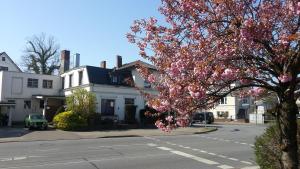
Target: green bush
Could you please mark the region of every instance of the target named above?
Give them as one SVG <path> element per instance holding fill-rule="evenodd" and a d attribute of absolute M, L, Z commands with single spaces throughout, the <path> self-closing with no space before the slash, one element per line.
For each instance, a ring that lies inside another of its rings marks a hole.
<path fill-rule="evenodd" d="M 255 151 L 256 161 L 258 165 L 259 165 L 261 169 L 276 169 L 281 168 L 280 161 L 281 156 L 280 143 L 280 134 L 278 126 L 275 123 L 267 128 L 264 134 L 256 138 L 255 147 L 254 146 Z M 300 141 L 299 132 L 300 128 L 298 124 L 298 149 L 299 158 L 300 156 Z"/>
<path fill-rule="evenodd" d="M 82 117 L 80 114 L 72 112 L 73 111 L 68 111 L 60 113 L 54 117 L 53 122 L 56 128 L 64 130 L 81 130 L 85 129 L 88 125 L 86 118 Z"/>

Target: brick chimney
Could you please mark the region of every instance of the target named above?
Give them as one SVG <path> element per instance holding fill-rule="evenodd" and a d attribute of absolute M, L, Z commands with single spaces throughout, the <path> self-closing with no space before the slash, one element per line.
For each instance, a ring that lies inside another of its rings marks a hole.
<path fill-rule="evenodd" d="M 101 61 L 100 66 L 102 68 L 106 69 L 106 61 Z"/>
<path fill-rule="evenodd" d="M 67 71 L 69 70 L 70 64 L 70 51 L 66 50 L 62 50 L 61 53 L 61 59 L 60 70 L 60 74 L 62 74 Z"/>
<path fill-rule="evenodd" d="M 118 68 L 122 67 L 122 56 L 118 55 L 116 57 L 116 67 Z"/>

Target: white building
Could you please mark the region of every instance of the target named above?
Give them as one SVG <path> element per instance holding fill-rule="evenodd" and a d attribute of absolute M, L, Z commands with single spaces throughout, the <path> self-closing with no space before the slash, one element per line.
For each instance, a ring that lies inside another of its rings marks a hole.
<path fill-rule="evenodd" d="M 140 75 L 137 71 L 136 68 L 137 65 L 141 64 L 151 69 L 156 70 L 153 66 L 141 61 L 137 61 L 126 64 L 123 65 L 121 56 L 117 56 L 117 60 L 116 67 L 112 69 L 106 68 L 106 61 L 102 61 L 100 67 L 88 66 L 81 66 L 68 70 L 69 65 L 63 63 L 69 63 L 69 53 L 62 53 L 62 64 L 61 71 L 63 71 L 61 74 L 63 90 L 66 96 L 70 95 L 73 89 L 79 88 L 83 88 L 91 92 L 95 93 L 97 101 L 97 106 L 96 111 L 103 116 L 108 116 L 115 117 L 121 121 L 125 119 L 125 105 L 136 105 L 136 112 L 135 116 L 138 121 L 139 119 L 139 110 L 144 109 L 145 107 L 145 101 L 139 90 L 135 87 L 137 87 L 148 92 L 155 92 L 149 85 Z"/>
<path fill-rule="evenodd" d="M 236 96 L 228 95 L 220 100 L 218 105 L 213 109 L 207 111 L 213 112 L 215 118 L 218 119 L 233 119 L 231 120 L 240 119 L 249 119 L 249 114 L 254 112 L 254 101 L 251 97 L 241 98 L 240 98 Z"/>
<path fill-rule="evenodd" d="M 151 71 L 156 71 L 155 67 L 142 61 L 137 61 L 125 64 L 122 64 L 122 56 L 117 56 L 116 66 L 111 69 L 106 67 L 106 62 L 102 61 L 99 67 L 89 66 L 80 66 L 79 59 L 79 54 L 75 55 L 74 64 L 70 70 L 70 51 L 64 50 L 61 53 L 61 58 L 60 75 L 45 75 L 22 72 L 6 53 L 0 53 L 0 103 L 1 113 L 10 115 L 10 121 L 23 121 L 25 116 L 30 113 L 43 113 L 49 121 L 52 119 L 58 108 L 64 105 L 64 98 L 72 93 L 72 89 L 83 88 L 91 92 L 95 93 L 97 101 L 97 106 L 96 111 L 103 116 L 114 117 L 121 121 L 125 119 L 125 109 L 126 105 L 136 105 L 136 111 L 135 118 L 139 121 L 139 111 L 145 107 L 145 101 L 139 90 L 154 94 L 158 92 L 152 89 L 150 84 L 141 77 L 137 70 L 137 65 L 142 65 L 148 67 Z M 214 113 L 215 118 L 242 119 L 249 118 L 248 114 L 253 112 L 253 101 L 249 98 L 242 99 L 232 96 L 227 96 L 220 100 L 220 104 L 210 111 Z"/>
<path fill-rule="evenodd" d="M 91 66 L 79 66 L 79 55 L 76 53 L 76 59 L 72 69 L 70 69 L 70 52 L 64 49 L 61 53 L 61 62 L 60 75 L 45 75 L 22 72 L 18 66 L 11 60 L 7 54 L 2 53 L 0 57 L 6 57 L 0 61 L 1 68 L 0 75 L 0 99 L 1 113 L 9 115 L 10 121 L 23 121 L 26 115 L 30 113 L 43 113 L 49 121 L 51 120 L 60 106 L 63 106 L 65 97 L 71 94 L 72 90 L 79 88 L 83 88 L 91 92 L 95 93 L 97 100 L 97 107 L 96 111 L 103 116 L 117 117 L 121 122 L 125 117 L 125 105 L 136 105 L 136 119 L 139 120 L 139 111 L 145 107 L 145 101 L 139 90 L 143 90 L 149 92 L 155 92 L 143 78 L 139 74 L 136 69 L 137 65 L 142 64 L 150 69 L 155 70 L 153 66 L 141 61 L 132 62 L 123 65 L 121 56 L 117 56 L 117 63 L 116 67 L 112 69 L 106 68 L 106 61 L 101 62 L 101 66 L 97 67 Z"/>
<path fill-rule="evenodd" d="M 60 76 L 47 75 L 43 75 L 30 73 L 23 73 L 20 69 L 11 59 L 5 52 L 0 55 L 1 60 L 0 63 L 2 70 L 0 73 L 0 103 L 1 113 L 9 115 L 10 121 L 23 121 L 26 115 L 30 113 L 42 113 L 44 108 L 44 104 L 45 96 L 51 97 L 55 96 L 59 97 L 59 92 L 61 88 Z M 49 98 L 49 105 L 51 105 L 51 101 Z"/>

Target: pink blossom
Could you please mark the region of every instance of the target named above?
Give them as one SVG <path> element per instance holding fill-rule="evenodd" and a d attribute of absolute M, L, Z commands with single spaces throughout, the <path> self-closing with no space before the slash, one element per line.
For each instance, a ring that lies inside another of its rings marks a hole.
<path fill-rule="evenodd" d="M 284 75 L 280 75 L 278 78 L 280 82 L 284 83 L 288 82 L 292 80 L 292 77 L 290 75 L 282 74 Z"/>
<path fill-rule="evenodd" d="M 173 116 L 167 116 L 165 119 L 166 121 L 171 122 L 173 121 Z"/>
<path fill-rule="evenodd" d="M 300 13 L 300 2 L 298 2 L 297 5 L 296 10 L 296 14 L 299 15 Z"/>
<path fill-rule="evenodd" d="M 222 74 L 222 78 L 226 79 L 230 79 L 234 78 L 234 71 L 232 69 L 228 68 L 226 69 L 225 70 Z"/>
<path fill-rule="evenodd" d="M 189 122 L 190 121 L 186 118 L 176 118 L 176 124 L 179 126 L 183 127 L 188 126 Z"/>
<path fill-rule="evenodd" d="M 257 88 L 254 88 L 249 91 L 249 95 L 256 96 L 257 96 L 261 95 L 264 91 L 264 89 L 256 87 Z"/>
<path fill-rule="evenodd" d="M 152 74 L 151 73 L 148 77 L 148 80 L 150 83 L 154 83 L 155 81 L 156 80 L 154 75 Z"/>

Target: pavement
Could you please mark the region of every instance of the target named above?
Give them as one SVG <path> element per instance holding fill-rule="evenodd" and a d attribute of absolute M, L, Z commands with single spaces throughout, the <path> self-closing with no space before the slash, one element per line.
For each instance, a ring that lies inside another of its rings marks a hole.
<path fill-rule="evenodd" d="M 196 127 L 179 128 L 169 133 L 163 132 L 157 129 L 138 129 L 116 130 L 92 131 L 79 132 L 67 131 L 58 130 L 54 129 L 46 130 L 30 130 L 23 128 L 0 128 L 0 143 L 11 142 L 19 142 L 42 141 L 65 140 L 91 139 L 101 138 L 118 137 L 134 137 L 157 136 L 163 136 L 182 135 L 199 134 L 201 133 L 213 131 L 217 129 L 216 127 L 209 127 L 205 128 L 201 126 L 194 126 Z"/>
<path fill-rule="evenodd" d="M 217 131 L 199 134 L 175 135 L 165 135 L 134 137 L 103 138 L 71 140 L 39 141 L 25 142 L 9 142 L 0 144 L 0 169 L 96 169 L 191 169 L 259 169 L 255 161 L 253 149 L 255 137 L 263 133 L 266 127 L 262 125 L 234 125 L 219 125 Z"/>

